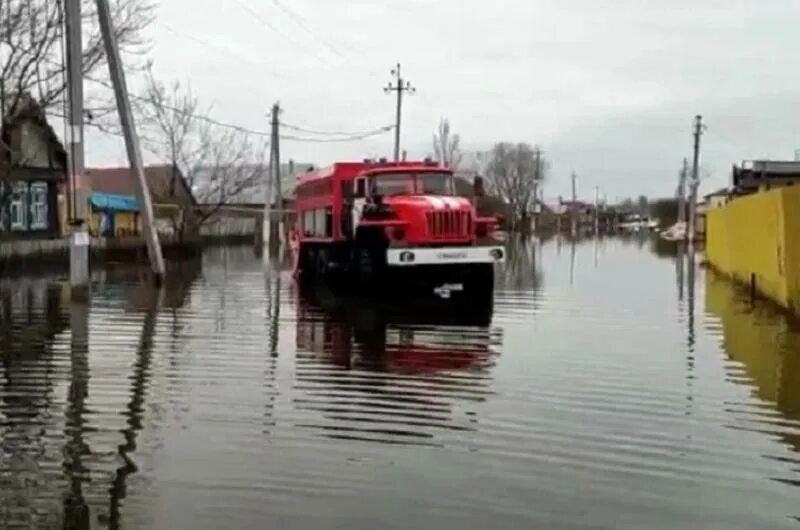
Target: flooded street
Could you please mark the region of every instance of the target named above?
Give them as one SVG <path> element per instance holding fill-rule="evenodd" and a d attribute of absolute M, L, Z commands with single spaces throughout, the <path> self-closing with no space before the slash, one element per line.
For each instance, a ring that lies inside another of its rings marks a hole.
<path fill-rule="evenodd" d="M 274 273 L 248 248 L 209 249 L 200 262 L 174 266 L 165 289 L 157 294 L 128 270 L 97 277 L 88 306 L 71 309 L 63 280 L 26 278 L 0 283 L 0 528 L 551 528 L 797 528 L 800 522 L 800 326 L 703 269 L 682 266 L 671 253 L 650 241 L 606 239 L 516 244 L 499 276 L 493 311 L 441 303 L 412 304 L 352 298 L 322 289 L 300 294 L 287 272 Z"/>

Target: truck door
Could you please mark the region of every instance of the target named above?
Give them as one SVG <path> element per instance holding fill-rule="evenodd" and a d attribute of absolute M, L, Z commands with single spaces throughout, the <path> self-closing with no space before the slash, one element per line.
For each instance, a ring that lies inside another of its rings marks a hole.
<path fill-rule="evenodd" d="M 354 235 L 358 227 L 362 217 L 362 213 L 367 200 L 366 195 L 367 181 L 365 177 L 359 177 L 353 182 L 354 190 L 353 197 L 352 216 L 351 214 L 352 223 L 351 228 L 353 236 Z"/>

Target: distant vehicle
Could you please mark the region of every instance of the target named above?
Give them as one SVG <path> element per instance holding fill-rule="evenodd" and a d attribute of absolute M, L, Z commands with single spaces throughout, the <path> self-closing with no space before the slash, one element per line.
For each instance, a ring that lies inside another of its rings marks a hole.
<path fill-rule="evenodd" d="M 368 288 L 409 287 L 413 284 L 425 284 L 445 299 L 456 293 L 480 295 L 493 292 L 494 264 L 504 261 L 505 250 L 493 234 L 498 222 L 495 217 L 479 217 L 474 206 L 469 199 L 455 195 L 453 171 L 428 160 L 421 162 L 366 161 L 360 162 L 338 162 L 327 168 L 309 171 L 299 176 L 296 188 L 296 224 L 290 234 L 295 260 L 295 270 L 301 281 L 319 280 L 332 281 L 336 278 L 351 278 L 359 286 Z"/>

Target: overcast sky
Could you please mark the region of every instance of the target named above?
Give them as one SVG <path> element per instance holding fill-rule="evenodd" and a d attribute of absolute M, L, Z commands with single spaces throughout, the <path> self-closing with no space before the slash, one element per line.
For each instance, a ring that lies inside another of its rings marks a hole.
<path fill-rule="evenodd" d="M 412 157 L 431 153 L 431 135 L 440 117 L 449 117 L 467 149 L 484 150 L 497 141 L 539 143 L 552 163 L 546 196 L 568 195 L 570 171 L 577 172 L 581 197 L 591 198 L 595 184 L 612 200 L 624 196 L 673 194 L 682 157 L 691 155 L 691 124 L 694 114 L 702 113 L 708 126 L 703 142 L 704 192 L 727 183 L 732 162 L 757 157 L 791 159 L 800 144 L 799 0 L 369 0 L 162 0 L 150 35 L 156 72 L 162 79 L 187 81 L 215 118 L 259 129 L 268 129 L 268 108 L 279 99 L 285 122 L 314 129 L 362 131 L 393 123 L 395 102 L 381 91 L 397 61 L 418 92 L 405 101 L 402 143 Z M 391 133 L 373 139 L 343 144 L 282 143 L 282 158 L 326 164 L 336 160 L 391 155 Z M 118 138 L 89 144 L 88 163 L 105 165 L 125 162 Z"/>

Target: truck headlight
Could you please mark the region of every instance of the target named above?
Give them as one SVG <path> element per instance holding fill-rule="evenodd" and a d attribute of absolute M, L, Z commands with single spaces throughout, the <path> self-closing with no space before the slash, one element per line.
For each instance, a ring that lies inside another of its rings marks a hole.
<path fill-rule="evenodd" d="M 405 251 L 400 254 L 399 258 L 400 262 L 405 263 L 411 263 L 415 261 L 415 256 L 413 252 L 409 251 Z"/>
<path fill-rule="evenodd" d="M 502 260 L 504 255 L 503 250 L 499 249 L 492 249 L 490 252 L 490 256 L 497 261 Z"/>

